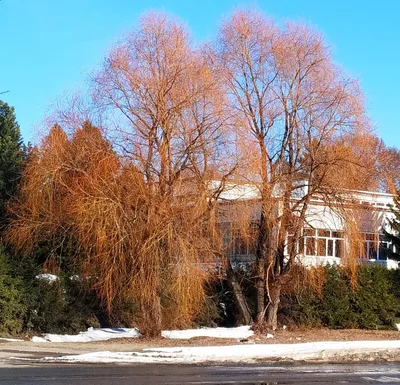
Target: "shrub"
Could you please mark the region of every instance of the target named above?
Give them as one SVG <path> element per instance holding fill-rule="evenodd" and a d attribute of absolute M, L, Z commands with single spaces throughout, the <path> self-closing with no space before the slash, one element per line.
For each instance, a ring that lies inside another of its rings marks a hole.
<path fill-rule="evenodd" d="M 395 296 L 392 281 L 393 274 L 388 270 L 378 265 L 372 265 L 359 268 L 358 275 L 358 285 L 357 290 L 350 294 L 351 307 L 358 327 L 365 329 L 372 329 L 393 328 L 396 320 L 396 316 L 400 311 L 400 302 L 399 298 Z"/>
<path fill-rule="evenodd" d="M 24 320 L 27 310 L 23 300 L 24 294 L 24 287 L 21 279 L 12 277 L 5 255 L 3 250 L 0 250 L 0 333 L 15 334 L 21 332 L 24 326 Z"/>
<path fill-rule="evenodd" d="M 90 302 L 82 293 L 79 288 L 79 282 L 71 280 L 67 277 L 61 277 L 57 280 L 53 281 L 49 281 L 42 279 L 34 279 L 28 284 L 29 290 L 25 298 L 27 306 L 26 328 L 34 332 L 46 333 L 74 333 L 85 330 L 90 326 L 99 327 L 100 325 L 95 314 L 94 306 Z"/>
<path fill-rule="evenodd" d="M 392 329 L 400 312 L 400 275 L 399 271 L 390 271 L 378 265 L 369 266 L 359 266 L 357 272 L 357 281 L 355 287 L 351 285 L 349 278 L 350 274 L 345 268 L 331 266 L 321 267 L 325 272 L 325 277 L 320 294 L 317 289 L 308 283 L 304 283 L 295 290 L 284 294 L 280 311 L 280 321 L 289 324 L 294 324 L 298 326 L 315 327 L 323 326 L 333 329 L 351 328 L 374 329 Z"/>
<path fill-rule="evenodd" d="M 354 315 L 351 308 L 349 295 L 351 290 L 350 286 L 343 271 L 339 268 L 332 266 L 326 266 L 326 280 L 323 289 L 321 301 L 317 305 L 317 311 L 321 320 L 322 325 L 334 329 L 339 329 L 355 327 Z"/>

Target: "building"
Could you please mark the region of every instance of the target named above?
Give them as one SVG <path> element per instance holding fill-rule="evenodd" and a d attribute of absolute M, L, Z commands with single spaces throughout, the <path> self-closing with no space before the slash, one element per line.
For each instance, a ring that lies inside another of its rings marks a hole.
<path fill-rule="evenodd" d="M 396 251 L 384 234 L 384 229 L 390 231 L 388 220 L 394 216 L 391 210 L 393 203 L 393 195 L 385 193 L 362 191 L 347 191 L 327 202 L 326 198 L 313 197 L 308 207 L 305 224 L 301 232 L 301 237 L 296 241 L 295 248 L 298 261 L 308 266 L 314 266 L 320 264 L 339 265 L 348 256 L 350 247 L 349 218 L 357 228 L 357 235 L 352 234 L 357 240 L 357 260 L 363 263 L 379 263 L 388 268 L 398 268 L 398 262 L 389 258 L 390 251 Z M 259 192 L 256 184 L 229 182 L 220 197 L 221 203 L 226 214 L 222 222 L 226 229 L 224 239 L 229 254 L 234 261 L 240 263 L 251 262 L 255 257 L 255 240 L 251 234 L 251 226 L 256 228 L 261 209 Z M 227 224 L 238 220 L 237 215 L 243 210 L 247 210 L 251 225 L 249 234 L 244 237 L 243 232 Z M 294 190 L 292 194 L 292 202 L 294 203 L 307 193 L 307 186 L 303 183 L 299 183 L 299 188 Z M 291 234 L 287 234 L 287 246 L 291 241 Z M 279 211 L 279 200 L 277 200 L 277 211 Z M 219 183 L 214 181 L 214 187 Z"/>

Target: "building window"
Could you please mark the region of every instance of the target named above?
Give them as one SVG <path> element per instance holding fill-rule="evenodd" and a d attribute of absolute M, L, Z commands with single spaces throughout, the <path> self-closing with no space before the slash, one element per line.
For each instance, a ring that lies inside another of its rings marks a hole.
<path fill-rule="evenodd" d="M 344 233 L 341 231 L 334 231 L 326 229 L 317 229 L 305 228 L 303 231 L 303 237 L 299 243 L 299 253 L 309 256 L 332 257 L 341 257 L 344 250 Z"/>
<path fill-rule="evenodd" d="M 362 256 L 368 259 L 384 260 L 388 259 L 390 254 L 393 250 L 393 246 L 390 241 L 386 237 L 386 236 L 382 234 L 368 233 L 363 233 L 363 251 Z"/>
<path fill-rule="evenodd" d="M 328 239 L 327 242 L 327 256 L 333 257 L 334 253 L 334 240 L 332 239 Z"/>

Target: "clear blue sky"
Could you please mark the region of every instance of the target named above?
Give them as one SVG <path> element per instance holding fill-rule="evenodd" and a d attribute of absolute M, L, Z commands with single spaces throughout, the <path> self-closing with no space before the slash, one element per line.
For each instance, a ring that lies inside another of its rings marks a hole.
<path fill-rule="evenodd" d="M 379 136 L 383 138 L 386 144 L 400 148 L 400 125 L 397 113 L 400 109 L 400 0 L 339 0 L 333 1 L 309 0 L 202 0 L 198 1 L 182 0 L 0 0 L 0 11 L 1 60 L 0 69 L 0 91 L 11 90 L 0 97 L 15 107 L 17 116 L 25 141 L 35 141 L 35 128 L 57 97 L 83 83 L 89 72 L 99 64 L 114 41 L 135 24 L 142 13 L 149 10 L 162 10 L 176 15 L 186 22 L 191 30 L 195 41 L 202 41 L 213 37 L 219 23 L 234 7 L 250 6 L 261 10 L 278 21 L 287 19 L 306 22 L 321 31 L 332 48 L 335 61 L 360 80 L 362 88 L 366 96 L 369 114 Z"/>

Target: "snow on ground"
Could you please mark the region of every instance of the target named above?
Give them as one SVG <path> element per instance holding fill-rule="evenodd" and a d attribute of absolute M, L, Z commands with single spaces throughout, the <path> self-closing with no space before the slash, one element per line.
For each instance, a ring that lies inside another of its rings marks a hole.
<path fill-rule="evenodd" d="M 136 328 L 131 329 L 127 328 L 106 328 L 98 329 L 90 328 L 85 332 L 81 332 L 76 335 L 67 335 L 45 334 L 41 337 L 33 337 L 32 342 L 89 342 L 107 340 L 117 338 L 135 338 L 141 336 Z M 253 335 L 253 331 L 251 331 L 249 326 L 241 326 L 243 327 L 229 328 L 208 328 L 183 330 L 163 331 L 162 336 L 166 338 L 175 339 L 189 339 L 195 337 L 235 338 L 240 339 L 247 338 Z"/>
<path fill-rule="evenodd" d="M 114 352 L 106 351 L 56 357 L 46 357 L 42 360 L 54 362 L 99 363 L 165 363 L 169 362 L 178 363 L 223 362 L 253 362 L 260 359 L 322 360 L 352 354 L 384 351 L 390 349 L 400 349 L 400 340 L 391 341 L 350 341 L 318 342 L 295 344 L 265 344 L 195 347 L 157 348 L 145 349 L 139 352 Z"/>
<path fill-rule="evenodd" d="M 42 335 L 42 337 L 38 337 L 34 336 L 32 339 L 33 342 L 84 342 L 103 341 L 118 338 L 136 338 L 140 335 L 137 329 L 133 328 L 103 328 L 99 329 L 89 328 L 87 331 L 78 333 L 77 335 L 60 335 L 47 333 Z"/>
<path fill-rule="evenodd" d="M 225 338 L 231 338 L 242 339 L 247 338 L 253 335 L 254 333 L 250 328 L 250 326 L 240 326 L 242 327 L 230 328 L 225 328 L 221 327 L 215 328 L 210 328 L 192 329 L 182 330 L 162 331 L 162 336 L 166 338 L 173 339 L 189 339 L 195 337 L 202 337 Z"/>
<path fill-rule="evenodd" d="M 35 276 L 35 278 L 48 281 L 49 282 L 54 282 L 58 280 L 59 279 L 58 276 L 52 274 L 46 273 L 42 273 L 44 274 L 39 274 Z"/>

